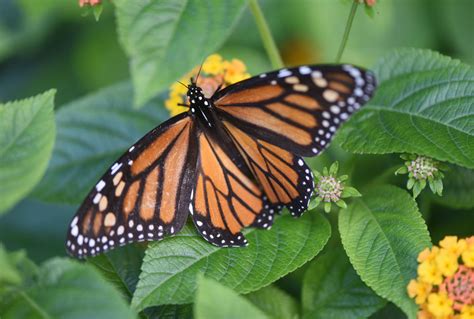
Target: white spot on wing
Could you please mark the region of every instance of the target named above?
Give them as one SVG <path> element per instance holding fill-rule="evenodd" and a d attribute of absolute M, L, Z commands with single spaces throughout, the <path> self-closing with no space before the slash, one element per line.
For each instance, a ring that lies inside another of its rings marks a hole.
<path fill-rule="evenodd" d="M 278 74 L 277 76 L 280 78 L 284 77 L 289 76 L 292 74 L 288 69 L 281 69 Z"/>
<path fill-rule="evenodd" d="M 97 183 L 96 188 L 96 190 L 99 192 L 105 187 L 106 183 L 102 180 L 101 180 Z"/>
<path fill-rule="evenodd" d="M 300 74 L 305 75 L 311 73 L 311 68 L 310 68 L 307 66 L 301 66 L 299 69 Z"/>

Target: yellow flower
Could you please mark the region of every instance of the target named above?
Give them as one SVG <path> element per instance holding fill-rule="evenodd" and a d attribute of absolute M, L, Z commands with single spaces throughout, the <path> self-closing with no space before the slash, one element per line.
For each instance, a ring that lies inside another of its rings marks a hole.
<path fill-rule="evenodd" d="M 474 319 L 474 305 L 467 305 L 463 307 L 460 314 L 459 319 Z"/>
<path fill-rule="evenodd" d="M 202 69 L 203 72 L 213 75 L 215 75 L 219 74 L 223 72 L 224 68 L 223 58 L 220 55 L 216 54 L 212 54 L 207 58 L 203 64 Z"/>
<path fill-rule="evenodd" d="M 434 261 L 433 261 L 428 260 L 421 263 L 418 268 L 418 274 L 420 278 L 420 280 L 428 284 L 438 285 L 441 284 L 442 280 L 442 273 Z"/>
<path fill-rule="evenodd" d="M 466 240 L 462 239 L 458 241 L 458 240 L 457 236 L 447 236 L 442 240 L 439 242 L 440 246 L 445 249 L 458 256 L 466 249 L 467 245 Z"/>
<path fill-rule="evenodd" d="M 430 312 L 427 309 L 423 308 L 417 313 L 417 319 L 432 319 L 434 318 Z"/>
<path fill-rule="evenodd" d="M 169 110 L 171 115 L 173 116 L 181 113 L 187 110 L 187 108 L 182 106 L 177 105 L 183 103 L 183 98 L 179 95 L 177 95 L 173 94 L 170 98 L 165 101 L 165 107 Z"/>
<path fill-rule="evenodd" d="M 462 260 L 466 266 L 473 268 L 474 268 L 474 243 L 469 243 L 469 244 L 465 250 L 462 254 Z"/>
<path fill-rule="evenodd" d="M 430 260 L 428 261 L 434 260 L 439 251 L 439 247 L 435 246 L 434 246 L 430 249 L 431 248 L 426 248 L 421 252 L 419 254 L 417 259 L 420 264 L 426 260 Z"/>
<path fill-rule="evenodd" d="M 457 271 L 458 267 L 458 256 L 450 251 L 443 249 L 441 249 L 440 253 L 436 256 L 435 261 L 438 268 L 444 276 L 449 277 L 453 275 Z"/>
<path fill-rule="evenodd" d="M 443 293 L 431 293 L 428 297 L 428 303 L 427 310 L 437 318 L 445 318 L 449 316 L 453 315 L 453 308 L 452 310 L 453 301 L 448 298 L 447 294 Z"/>
<path fill-rule="evenodd" d="M 432 287 L 432 285 L 422 282 L 416 282 L 418 281 L 412 279 L 409 284 L 407 288 L 408 294 L 411 298 L 415 298 L 415 302 L 418 304 L 422 304 L 425 302 L 428 295 L 431 291 Z"/>
<path fill-rule="evenodd" d="M 225 61 L 225 67 L 224 80 L 229 83 L 235 83 L 241 81 L 250 77 L 250 76 L 246 71 L 246 67 L 244 63 L 240 60 L 236 59 L 234 59 L 230 62 Z"/>

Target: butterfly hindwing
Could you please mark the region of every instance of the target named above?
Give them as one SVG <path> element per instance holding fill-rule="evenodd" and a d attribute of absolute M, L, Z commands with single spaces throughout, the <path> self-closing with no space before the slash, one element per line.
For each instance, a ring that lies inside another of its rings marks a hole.
<path fill-rule="evenodd" d="M 319 65 L 317 66 L 304 66 L 265 73 L 230 86 L 215 94 L 213 101 L 221 117 L 256 138 L 261 139 L 280 147 L 299 156 L 315 156 L 328 145 L 332 137 L 341 123 L 348 119 L 350 115 L 369 100 L 375 88 L 375 80 L 373 74 L 369 72 L 351 65 Z"/>
<path fill-rule="evenodd" d="M 274 206 L 278 207 L 284 205 L 289 209 L 291 214 L 295 216 L 301 216 L 303 212 L 307 209 L 314 186 L 313 174 L 302 158 L 291 153 L 279 147 L 262 140 L 254 138 L 235 126 L 229 122 L 224 120 L 223 122 L 224 126 L 239 150 L 252 173 L 255 178 L 262 187 L 270 203 Z"/>
<path fill-rule="evenodd" d="M 180 230 L 186 221 L 192 188 L 194 184 L 193 166 L 196 160 L 197 153 L 190 140 L 195 134 L 193 120 L 186 114 L 181 114 L 167 121 L 147 134 L 118 159 L 101 178 L 80 207 L 69 228 L 67 243 L 67 251 L 75 257 L 82 258 L 109 250 L 117 246 L 132 242 L 150 240 L 161 240 L 164 236 L 174 234 Z"/>
<path fill-rule="evenodd" d="M 270 228 L 273 222 L 273 208 L 269 204 L 266 197 L 260 188 L 252 179 L 241 157 L 230 141 L 224 135 L 220 135 L 221 139 L 217 139 L 215 135 L 202 131 L 197 136 L 199 153 L 196 170 L 197 175 L 190 212 L 193 216 L 193 220 L 200 234 L 209 242 L 215 245 L 224 247 L 235 246 L 244 246 L 248 243 L 241 232 L 242 227 L 253 226 L 263 228 Z"/>

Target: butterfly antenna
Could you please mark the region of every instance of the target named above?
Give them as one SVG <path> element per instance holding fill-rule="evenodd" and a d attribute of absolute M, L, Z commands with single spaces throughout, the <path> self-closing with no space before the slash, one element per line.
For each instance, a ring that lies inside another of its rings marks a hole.
<path fill-rule="evenodd" d="M 181 82 L 182 81 L 176 81 L 185 87 L 189 89 L 189 86 Z"/>
<path fill-rule="evenodd" d="M 204 63 L 204 60 L 203 60 L 199 68 L 196 78 L 195 82 L 196 84 L 198 80 Z"/>

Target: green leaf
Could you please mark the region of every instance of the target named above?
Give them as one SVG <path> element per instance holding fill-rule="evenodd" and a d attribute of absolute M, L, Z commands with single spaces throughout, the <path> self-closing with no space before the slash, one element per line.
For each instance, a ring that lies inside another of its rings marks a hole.
<path fill-rule="evenodd" d="M 132 89 L 130 83 L 121 83 L 102 90 L 61 107 L 56 116 L 57 126 L 57 136 L 52 158 L 45 176 L 34 192 L 34 196 L 45 201 L 76 204 L 80 203 L 97 180 L 115 160 L 137 140 L 147 132 L 167 118 L 167 113 L 162 107 L 162 99 L 154 100 L 141 110 L 132 109 Z"/>
<path fill-rule="evenodd" d="M 51 90 L 42 94 L 26 99 L 0 105 L 0 192 L 1 196 L 0 205 L 0 213 L 7 210 L 28 194 L 39 181 L 45 172 L 53 147 L 55 135 L 54 108 L 54 100 L 55 90 Z"/>
<path fill-rule="evenodd" d="M 414 49 L 405 49 L 395 51 L 380 60 L 374 69 L 380 84 L 373 99 L 344 126 L 337 136 L 343 148 L 353 153 L 372 153 L 379 154 L 408 152 L 423 155 L 467 167 L 474 168 L 474 91 L 474 69 L 469 66 L 431 51 Z"/>
<path fill-rule="evenodd" d="M 354 200 L 347 208 L 339 213 L 339 228 L 343 244 L 352 264 L 363 281 L 379 295 L 393 302 L 399 307 L 411 318 L 415 318 L 417 307 L 412 299 L 408 297 L 406 290 L 409 280 L 417 277 L 417 255 L 425 248 L 431 246 L 429 233 L 413 198 L 405 191 L 396 187 L 387 185 L 374 187 L 367 191 L 361 199 Z"/>
<path fill-rule="evenodd" d="M 474 207 L 474 170 L 468 169 L 454 165 L 450 165 L 449 170 L 445 173 L 445 177 L 442 182 L 438 180 L 434 180 L 435 189 L 443 193 L 442 197 L 436 196 L 431 196 L 434 201 L 442 205 L 459 209 L 468 209 Z"/>
<path fill-rule="evenodd" d="M 155 307 L 145 309 L 143 312 L 146 316 L 146 318 L 151 319 L 193 319 L 193 304 L 187 304 L 185 305 L 166 305 Z"/>
<path fill-rule="evenodd" d="M 336 176 L 337 173 L 339 168 L 339 164 L 337 161 L 335 162 L 330 166 L 329 170 L 329 174 L 333 176 Z"/>
<path fill-rule="evenodd" d="M 342 200 L 339 200 L 336 202 L 335 203 L 338 207 L 343 208 L 343 209 L 347 207 L 347 205 L 344 200 L 340 199 Z"/>
<path fill-rule="evenodd" d="M 173 82 L 177 80 L 202 62 L 204 58 L 218 49 L 228 37 L 246 5 L 246 0 L 230 0 L 226 1 L 210 0 L 189 1 L 185 0 L 140 0 L 131 2 L 127 0 L 118 0 L 114 1 L 117 11 L 118 31 L 122 45 L 130 58 L 131 72 L 135 90 L 135 106 L 141 106 L 156 94 L 165 90 Z"/>
<path fill-rule="evenodd" d="M 127 245 L 111 251 L 105 254 L 102 254 L 87 260 L 97 268 L 108 281 L 112 283 L 130 300 L 136 287 L 138 280 L 146 246 L 143 244 L 136 244 L 132 245 Z"/>
<path fill-rule="evenodd" d="M 343 198 L 354 197 L 358 197 L 362 196 L 360 192 L 356 189 L 353 187 L 348 186 L 344 186 L 341 196 Z"/>
<path fill-rule="evenodd" d="M 249 300 L 256 306 L 271 318 L 280 319 L 294 319 L 299 317 L 298 309 L 298 305 L 295 299 L 282 290 L 273 285 L 268 286 L 244 296 Z"/>
<path fill-rule="evenodd" d="M 325 318 L 329 319 L 334 318 L 354 319 L 365 318 L 369 316 L 385 305 L 385 301 L 374 293 L 371 289 L 364 284 L 356 273 L 349 261 L 343 248 L 339 246 L 338 247 L 319 257 L 312 261 L 305 274 L 302 293 L 303 314 L 303 318 Z"/>
<path fill-rule="evenodd" d="M 258 308 L 249 301 L 231 289 L 211 279 L 201 277 L 199 280 L 194 309 L 194 315 L 196 319 L 220 318 L 233 319 L 241 319 L 248 318 L 261 319 L 270 318 Z"/>
<path fill-rule="evenodd" d="M 422 181 L 419 180 L 415 182 L 413 188 L 413 196 L 414 198 L 418 197 L 418 196 L 424 188 Z M 426 184 L 425 185 L 426 187 Z"/>
<path fill-rule="evenodd" d="M 0 292 L 3 284 L 11 284 L 13 285 L 20 284 L 22 280 L 21 274 L 17 268 L 18 260 L 23 256 L 19 255 L 16 256 L 12 253 L 8 253 L 2 244 L 0 244 L 0 270 L 1 268 L 0 277 Z M 24 252 L 20 253 L 25 256 Z"/>
<path fill-rule="evenodd" d="M 408 174 L 408 169 L 405 165 L 401 167 L 396 170 L 394 174 L 396 175 L 403 174 Z"/>
<path fill-rule="evenodd" d="M 324 210 L 326 213 L 330 213 L 331 209 L 331 202 L 325 202 L 324 205 Z"/>
<path fill-rule="evenodd" d="M 29 286 L 19 290 L 4 300 L 0 310 L 0 315 L 3 319 L 16 318 L 135 318 L 134 313 L 129 308 L 123 299 L 111 285 L 104 281 L 92 267 L 83 265 L 69 260 L 56 258 L 47 262 L 42 266 L 38 275 L 38 280 Z"/>
<path fill-rule="evenodd" d="M 297 220 L 287 215 L 277 219 L 272 229 L 268 231 L 249 229 L 246 235 L 250 246 L 242 248 L 218 248 L 207 243 L 195 232 L 194 227 L 187 227 L 176 236 L 157 243 L 150 244 L 146 252 L 138 285 L 131 303 L 135 309 L 141 310 L 147 307 L 166 304 L 182 304 L 192 302 L 193 295 L 196 289 L 196 277 L 199 272 L 203 272 L 207 277 L 212 278 L 233 289 L 240 293 L 247 293 L 260 289 L 299 267 L 318 254 L 327 241 L 330 235 L 330 226 L 326 219 L 318 213 L 312 212 Z"/>

